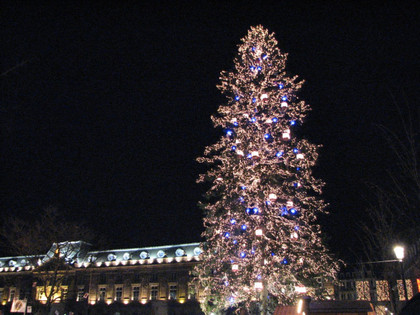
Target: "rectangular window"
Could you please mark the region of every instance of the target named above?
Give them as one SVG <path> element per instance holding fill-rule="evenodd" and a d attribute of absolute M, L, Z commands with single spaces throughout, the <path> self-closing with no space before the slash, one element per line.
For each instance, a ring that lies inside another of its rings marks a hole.
<path fill-rule="evenodd" d="M 140 287 L 138 286 L 134 286 L 132 289 L 132 300 L 134 301 L 138 301 L 140 297 Z"/>
<path fill-rule="evenodd" d="M 15 292 L 16 292 L 14 288 L 11 288 L 9 292 L 9 301 L 13 301 L 15 297 Z"/>
<path fill-rule="evenodd" d="M 158 296 L 158 289 L 159 289 L 158 285 L 151 285 L 150 290 L 150 300 L 157 300 Z"/>
<path fill-rule="evenodd" d="M 192 300 L 196 300 L 196 287 L 194 285 L 190 285 L 188 288 L 188 298 Z"/>
<path fill-rule="evenodd" d="M 62 287 L 60 288 L 61 296 L 60 300 L 63 301 L 67 300 L 68 288 L 69 287 Z"/>
<path fill-rule="evenodd" d="M 115 300 L 119 302 L 123 301 L 122 300 L 122 292 L 123 288 L 120 286 L 118 287 L 116 287 L 115 294 Z"/>
<path fill-rule="evenodd" d="M 104 302 L 106 297 L 106 289 L 105 287 L 101 287 L 100 289 L 99 287 L 99 301 L 100 301 Z"/>
<path fill-rule="evenodd" d="M 84 297 L 85 291 L 84 287 L 78 287 L 77 297 L 77 301 L 79 302 L 84 300 Z"/>
<path fill-rule="evenodd" d="M 169 288 L 169 299 L 171 300 L 175 300 L 177 297 L 177 285 L 170 285 Z"/>

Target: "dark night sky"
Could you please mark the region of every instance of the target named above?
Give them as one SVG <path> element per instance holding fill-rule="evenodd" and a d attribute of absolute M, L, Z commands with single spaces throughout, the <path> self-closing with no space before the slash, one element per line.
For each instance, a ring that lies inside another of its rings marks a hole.
<path fill-rule="evenodd" d="M 356 1 L 313 1 L 278 1 L 261 5 L 252 2 L 238 6 L 220 1 L 177 1 L 156 5 L 139 1 L 83 5 L 70 1 L 52 5 L 42 5 L 7 0 L 1 10 L 1 148 L 1 216 L 14 213 L 31 219 L 42 206 L 55 205 L 66 211 L 68 218 L 83 218 L 99 233 L 107 237 L 109 247 L 128 247 L 200 241 L 202 213 L 196 205 L 205 189 L 194 181 L 204 168 L 194 160 L 203 153 L 204 146 L 216 141 L 220 132 L 212 128 L 210 117 L 224 100 L 216 88 L 220 71 L 232 67 L 237 44 L 251 25 L 261 24 L 276 33 L 280 48 L 289 54 L 288 71 L 307 80 L 301 95 L 313 108 L 301 132 L 310 140 L 324 145 L 315 174 L 326 182 L 324 197 L 330 204 L 331 215 L 321 221 L 329 237 L 332 250 L 345 259 L 357 247 L 355 223 L 363 218 L 368 196 L 364 182 L 386 182 L 385 169 L 394 167 L 392 157 L 376 126 L 381 123 L 397 131 L 395 103 L 414 108 L 419 102 L 419 14 L 414 1 L 384 2 L 376 5 L 366 4 L 355 5 Z"/>

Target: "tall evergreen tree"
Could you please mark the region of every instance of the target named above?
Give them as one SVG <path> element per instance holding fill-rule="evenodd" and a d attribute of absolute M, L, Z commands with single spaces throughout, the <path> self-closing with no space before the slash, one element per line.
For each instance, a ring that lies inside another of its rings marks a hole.
<path fill-rule="evenodd" d="M 324 212 L 325 204 L 318 196 L 324 183 L 313 177 L 311 168 L 316 163 L 318 146 L 295 136 L 295 130 L 302 124 L 310 107 L 296 95 L 303 83 L 297 76 L 289 76 L 285 70 L 287 55 L 280 51 L 274 36 L 261 26 L 251 28 L 240 44 L 233 71 L 221 73 L 219 89 L 227 98 L 226 104 L 219 106 L 218 115 L 212 116 L 213 126 L 223 128 L 224 134 L 216 144 L 206 147 L 204 155 L 197 161 L 210 164 L 208 172 L 199 176 L 198 182 L 210 182 L 210 187 L 206 195 L 208 202 L 201 204 L 205 210 L 202 263 L 195 268 L 195 274 L 205 294 L 204 311 L 216 313 L 230 307 L 258 308 L 258 314 L 265 314 L 271 303 L 291 304 L 297 296 L 296 287 L 304 285 L 311 288 L 314 294 L 320 294 L 319 279 L 335 279 L 337 266 L 322 243 L 320 226 L 316 223 L 317 215 Z"/>

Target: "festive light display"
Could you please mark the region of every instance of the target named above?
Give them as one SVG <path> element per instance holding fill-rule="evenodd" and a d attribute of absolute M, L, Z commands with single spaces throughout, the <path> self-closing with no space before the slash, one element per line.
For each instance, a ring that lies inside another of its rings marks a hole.
<path fill-rule="evenodd" d="M 294 288 L 302 286 L 312 288 L 312 292 L 321 296 L 323 289 L 316 278 L 335 279 L 337 267 L 322 242 L 320 226 L 316 223 L 317 215 L 324 212 L 325 204 L 318 196 L 321 192 L 323 182 L 313 177 L 311 168 L 316 163 L 318 146 L 295 136 L 295 128 L 301 125 L 310 107 L 296 95 L 303 83 L 297 76 L 288 76 L 285 71 L 286 55 L 279 50 L 274 36 L 261 26 L 251 28 L 241 44 L 231 72 L 221 72 L 219 89 L 227 98 L 227 103 L 219 107 L 217 116 L 211 116 L 215 127 L 226 131 L 217 143 L 206 148 L 203 157 L 198 158 L 198 162 L 209 164 L 210 169 L 199 177 L 198 182 L 210 182 L 211 186 L 207 193 L 208 202 L 201 204 L 206 212 L 204 223 L 202 262 L 193 271 L 204 292 L 203 310 L 206 314 L 215 313 L 230 307 L 258 307 L 263 311 L 272 305 L 293 303 L 299 294 Z"/>

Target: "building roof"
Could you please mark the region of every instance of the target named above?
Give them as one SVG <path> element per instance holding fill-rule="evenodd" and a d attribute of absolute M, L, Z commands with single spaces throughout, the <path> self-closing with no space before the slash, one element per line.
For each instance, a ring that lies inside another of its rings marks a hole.
<path fill-rule="evenodd" d="M 16 272 L 34 269 L 37 266 L 41 265 L 53 257 L 55 253 L 59 252 L 60 256 L 64 258 L 67 263 L 73 265 L 77 268 L 96 267 L 107 267 L 111 266 L 144 264 L 165 263 L 192 261 L 198 261 L 202 251 L 199 246 L 199 243 L 193 243 L 161 246 L 120 249 L 115 249 L 95 251 L 90 251 L 91 244 L 81 241 L 68 241 L 52 245 L 49 251 L 44 255 L 15 256 L 7 257 L 0 257 L 0 272 Z"/>

